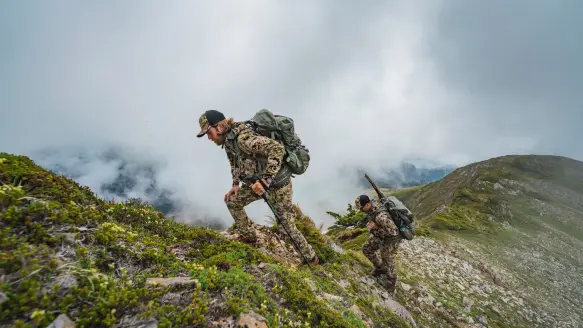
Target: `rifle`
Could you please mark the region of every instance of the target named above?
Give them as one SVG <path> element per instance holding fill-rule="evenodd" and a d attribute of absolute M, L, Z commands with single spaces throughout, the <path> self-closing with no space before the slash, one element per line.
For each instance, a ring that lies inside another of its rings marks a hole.
<path fill-rule="evenodd" d="M 365 177 L 370 183 L 376 192 L 379 198 L 379 200 L 381 200 L 386 197 L 384 195 L 376 185 L 366 173 L 365 176 Z"/>
<path fill-rule="evenodd" d="M 389 199 L 386 199 L 385 207 L 389 212 L 393 218 L 395 223 L 399 229 L 400 233 L 407 239 L 410 240 L 413 238 L 412 234 L 413 228 L 410 221 L 408 217 L 399 211 L 394 209 L 395 203 Z M 379 201 L 382 203 L 385 196 L 367 174 L 365 174 L 365 177 L 370 183 L 376 192 L 379 198 Z"/>
<path fill-rule="evenodd" d="M 254 176 L 243 179 L 247 182 L 251 182 L 254 183 L 255 181 L 259 181 L 263 187 L 265 191 L 261 196 L 267 204 L 273 213 L 276 219 L 278 224 L 282 226 L 284 230 L 289 237 L 292 243 L 306 264 L 311 268 L 309 261 L 307 261 L 301 250 L 294 240 L 291 236 L 286 227 L 282 224 L 282 220 L 276 210 L 271 203 L 267 200 L 268 187 L 264 184 L 262 180 L 255 176 Z"/>

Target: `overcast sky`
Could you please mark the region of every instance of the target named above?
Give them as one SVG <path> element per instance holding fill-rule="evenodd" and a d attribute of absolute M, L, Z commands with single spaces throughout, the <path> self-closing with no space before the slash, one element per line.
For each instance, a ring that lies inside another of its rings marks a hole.
<path fill-rule="evenodd" d="M 28 155 L 45 163 L 66 162 L 74 148 L 96 153 L 112 145 L 127 148 L 132 157 L 160 162 L 159 183 L 174 190 L 193 207 L 182 219 L 205 214 L 232 223 L 222 199 L 230 186 L 230 174 L 225 152 L 206 139 L 197 139 L 199 114 L 212 107 L 237 120 L 249 119 L 258 109 L 265 108 L 294 118 L 298 133 L 313 155 L 310 171 L 294 180 L 294 200 L 318 222 L 331 223 L 325 210 L 341 210 L 361 192 L 342 168 L 357 165 L 372 169 L 396 164 L 407 157 L 418 157 L 458 165 L 502 155 L 519 153 L 556 154 L 583 160 L 581 136 L 576 129 L 583 121 L 583 24 L 580 19 L 583 8 L 582 1 L 368 1 L 360 3 L 339 0 L 281 2 L 277 1 L 110 1 L 88 2 L 58 1 L 3 1 L 0 7 L 0 151 Z M 93 187 L 113 176 L 112 167 L 98 162 L 84 166 L 83 182 Z M 249 211 L 259 223 L 268 212 L 266 205 L 257 202 Z M 44 148 L 61 150 L 48 159 L 38 154 Z"/>

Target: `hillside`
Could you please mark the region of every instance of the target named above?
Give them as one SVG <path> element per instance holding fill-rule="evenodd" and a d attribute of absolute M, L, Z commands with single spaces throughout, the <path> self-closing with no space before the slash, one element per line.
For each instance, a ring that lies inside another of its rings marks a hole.
<path fill-rule="evenodd" d="M 421 236 L 401 247 L 397 262 L 402 285 L 405 289 L 424 293 L 417 296 L 405 293 L 399 300 L 415 314 L 436 317 L 443 308 L 454 309 L 456 317 L 471 323 L 481 323 L 493 327 L 583 327 L 583 212 L 583 163 L 567 158 L 552 156 L 503 156 L 461 167 L 442 179 L 423 186 L 393 191 L 417 216 L 417 231 Z M 343 246 L 358 251 L 367 236 L 367 231 L 350 230 L 338 227 L 329 230 L 329 234 Z M 350 212 L 343 216 L 343 221 L 350 221 Z"/>
<path fill-rule="evenodd" d="M 165 217 L 162 213 L 136 199 L 121 203 L 107 202 L 96 197 L 92 191 L 67 178 L 45 170 L 26 157 L 0 153 L 0 229 L 2 248 L 0 264 L 0 327 L 45 327 L 55 320 L 73 321 L 76 327 L 231 327 L 238 323 L 256 327 L 408 327 L 416 322 L 407 310 L 392 299 L 377 282 L 369 277 L 370 265 L 359 252 L 345 251 L 329 243 L 309 219 L 297 208 L 297 225 L 315 248 L 322 264 L 318 266 L 297 266 L 299 255 L 268 227 L 257 227 L 263 239 L 257 248 L 236 241 L 236 234 L 182 224 Z"/>
<path fill-rule="evenodd" d="M 578 327 L 582 325 L 582 251 L 581 221 L 583 210 L 583 163 L 563 158 L 543 156 L 510 156 L 493 159 L 459 168 L 441 180 L 423 186 L 394 191 L 416 214 L 419 235 L 413 241 L 403 241 L 396 260 L 399 282 L 395 295 L 388 295 L 380 280 L 370 277 L 371 263 L 359 251 L 369 232 L 338 225 L 322 235 L 311 220 L 297 207 L 296 224 L 315 248 L 322 264 L 318 266 L 298 266 L 299 256 L 272 227 L 256 226 L 261 238 L 257 248 L 238 242 L 236 233 L 177 223 L 150 205 L 136 199 L 118 203 L 101 200 L 89 189 L 72 180 L 43 169 L 26 157 L 0 153 L 0 221 L 2 249 L 0 265 L 0 327 L 45 327 L 55 320 L 72 320 L 76 327 L 229 327 L 247 323 L 251 327 Z M 359 216 L 349 205 L 346 213 L 336 215 L 339 223 L 348 224 Z"/>

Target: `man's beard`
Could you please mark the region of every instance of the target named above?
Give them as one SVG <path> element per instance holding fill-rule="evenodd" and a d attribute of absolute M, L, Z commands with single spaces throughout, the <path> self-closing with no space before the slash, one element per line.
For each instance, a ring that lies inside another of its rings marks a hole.
<path fill-rule="evenodd" d="M 226 137 L 224 136 L 220 136 L 219 140 L 214 141 L 215 144 L 219 146 L 222 146 L 224 144 Z"/>

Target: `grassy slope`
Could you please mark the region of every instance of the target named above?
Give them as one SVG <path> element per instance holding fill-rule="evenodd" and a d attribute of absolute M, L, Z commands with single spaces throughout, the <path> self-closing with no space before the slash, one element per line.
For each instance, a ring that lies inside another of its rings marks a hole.
<path fill-rule="evenodd" d="M 299 217 L 297 224 L 308 236 L 324 263 L 312 269 L 305 267 L 294 268 L 278 262 L 256 249 L 245 244 L 228 240 L 215 231 L 174 222 L 150 206 L 135 199 L 125 203 L 109 203 L 99 199 L 89 190 L 68 179 L 46 171 L 25 157 L 0 153 L 0 236 L 2 251 L 0 255 L 0 295 L 3 300 L 0 315 L 0 326 L 19 327 L 44 327 L 63 312 L 76 322 L 77 327 L 115 326 L 123 320 L 157 318 L 159 326 L 205 327 L 213 321 L 244 312 L 254 311 L 266 317 L 272 327 L 308 326 L 319 327 L 365 327 L 365 320 L 382 326 L 405 327 L 406 323 L 368 293 L 372 289 L 364 289 L 358 279 L 369 274 L 370 265 L 360 254 L 348 251 L 343 254 L 333 252 L 324 245 L 324 238 L 305 216 Z M 175 290 L 147 287 L 144 282 L 151 277 L 189 277 L 196 280 L 196 285 Z M 342 302 L 331 302 L 321 295 L 338 295 Z"/>
<path fill-rule="evenodd" d="M 528 301 L 543 310 L 555 315 L 566 323 L 582 322 L 583 316 L 583 291 L 580 287 L 583 283 L 583 255 L 583 163 L 566 158 L 553 156 L 505 156 L 477 163 L 458 169 L 444 179 L 419 188 L 395 192 L 419 218 L 420 233 L 450 242 L 458 242 L 465 247 L 475 249 L 483 259 L 505 270 L 512 275 L 505 282 L 510 288 L 526 292 Z"/>

